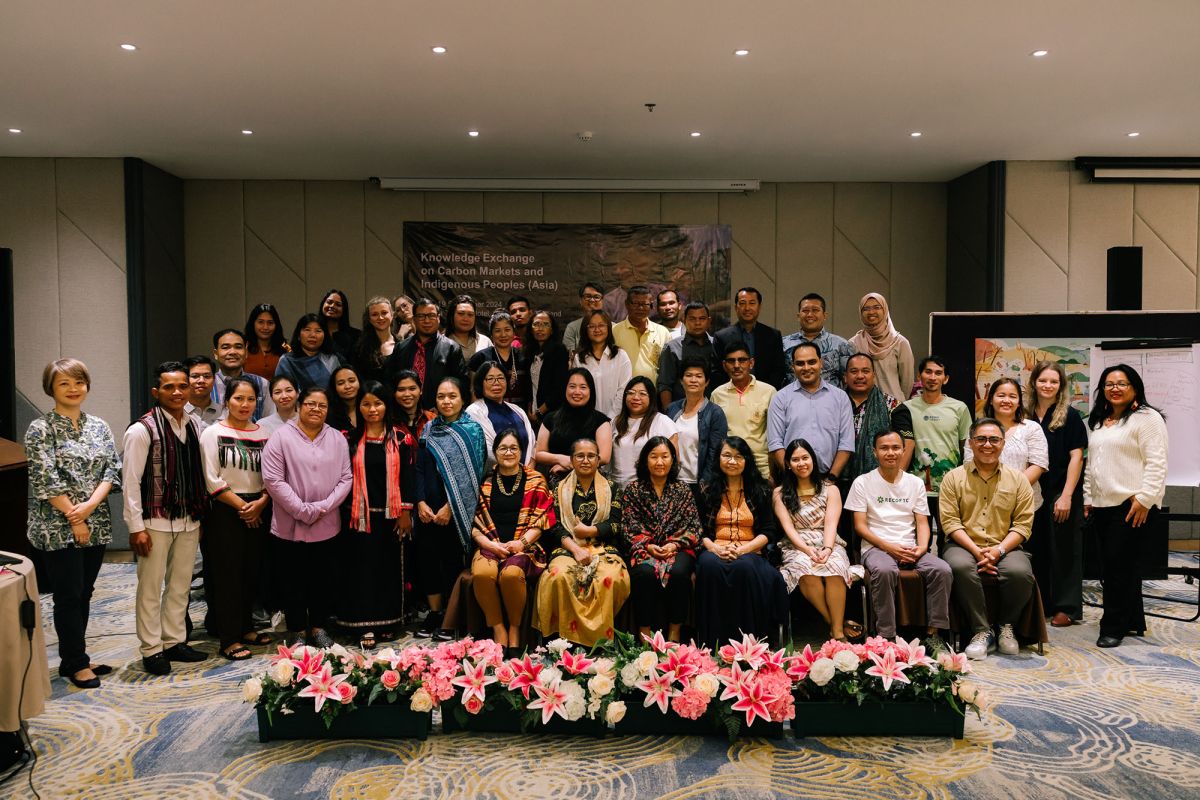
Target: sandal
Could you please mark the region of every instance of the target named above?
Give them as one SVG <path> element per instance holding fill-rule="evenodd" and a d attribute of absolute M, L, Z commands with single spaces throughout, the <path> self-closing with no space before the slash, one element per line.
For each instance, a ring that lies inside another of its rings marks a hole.
<path fill-rule="evenodd" d="M 856 640 L 862 637 L 864 632 L 862 624 L 853 620 L 845 620 L 843 623 L 844 635 L 850 640 Z"/>
<path fill-rule="evenodd" d="M 219 652 L 221 656 L 230 661 L 238 661 L 250 659 L 253 655 L 249 649 L 241 642 L 238 642 L 228 648 L 222 649 Z"/>
<path fill-rule="evenodd" d="M 247 646 L 260 646 L 272 644 L 273 639 L 269 634 L 261 632 L 257 632 L 248 637 L 244 636 L 239 640 Z"/>
<path fill-rule="evenodd" d="M 360 636 L 360 647 L 364 649 L 373 649 L 376 645 L 376 639 L 374 633 L 368 631 Z"/>

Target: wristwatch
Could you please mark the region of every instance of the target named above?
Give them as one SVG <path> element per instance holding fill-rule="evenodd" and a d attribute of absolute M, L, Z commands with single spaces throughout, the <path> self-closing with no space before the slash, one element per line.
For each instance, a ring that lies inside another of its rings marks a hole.
<path fill-rule="evenodd" d="M 1001 558 L 1006 555 L 1006 551 L 1002 543 L 997 545 L 997 549 Z"/>

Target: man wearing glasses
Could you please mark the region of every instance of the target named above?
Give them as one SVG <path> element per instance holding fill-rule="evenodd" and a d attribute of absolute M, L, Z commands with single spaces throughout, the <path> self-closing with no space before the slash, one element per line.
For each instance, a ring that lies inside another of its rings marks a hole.
<path fill-rule="evenodd" d="M 782 337 L 779 331 L 758 321 L 762 306 L 762 295 L 756 288 L 747 286 L 740 289 L 735 293 L 735 310 L 738 318 L 736 322 L 718 332 L 715 336 L 714 347 L 718 354 L 724 353 L 731 343 L 737 342 L 743 344 L 755 362 L 753 374 L 760 380 L 779 390 L 784 384 L 786 372 Z"/>
<path fill-rule="evenodd" d="M 645 376 L 653 382 L 657 381 L 659 358 L 670 337 L 667 329 L 649 319 L 653 304 L 650 289 L 642 284 L 629 289 L 625 302 L 626 318 L 613 326 L 613 336 L 618 347 L 626 352 L 631 362 L 633 376 Z"/>
<path fill-rule="evenodd" d="M 583 284 L 579 291 L 581 313 L 586 314 L 592 311 L 601 310 L 604 298 L 604 289 L 600 285 L 588 282 Z M 569 353 L 574 353 L 578 347 L 581 335 L 582 317 L 571 322 L 565 327 L 562 339 L 562 343 Z"/>
<path fill-rule="evenodd" d="M 942 526 L 950 539 L 943 555 L 953 571 L 953 597 L 969 618 L 973 637 L 964 651 L 969 658 L 981 661 L 996 644 L 997 639 L 988 621 L 981 575 L 988 574 L 998 578 L 1000 595 L 998 648 L 1002 654 L 1015 655 L 1020 651 L 1013 628 L 1035 588 L 1030 558 L 1020 549 L 1030 535 L 1034 511 L 1033 491 L 1023 473 L 999 462 L 1005 439 L 999 421 L 984 416 L 973 423 L 968 434 L 973 460 L 948 472 L 941 481 L 939 503 Z"/>
<path fill-rule="evenodd" d="M 426 297 L 417 300 L 414 306 L 413 321 L 414 335 L 397 344 L 383 366 L 388 387 L 394 386 L 394 377 L 400 370 L 411 369 L 417 373 L 422 387 L 421 406 L 424 410 L 435 408 L 435 399 L 438 385 L 444 377 L 456 377 L 466 385 L 468 380 L 461 345 L 439 332 L 440 314 L 438 306 L 432 299 Z"/>
<path fill-rule="evenodd" d="M 726 416 L 729 435 L 743 437 L 754 454 L 756 465 L 765 479 L 770 480 L 769 458 L 767 444 L 767 426 L 768 408 L 777 391 L 773 386 L 754 377 L 753 372 L 755 361 L 744 344 L 735 340 L 725 348 L 722 363 L 730 381 L 713 390 L 710 400 L 722 409 Z"/>

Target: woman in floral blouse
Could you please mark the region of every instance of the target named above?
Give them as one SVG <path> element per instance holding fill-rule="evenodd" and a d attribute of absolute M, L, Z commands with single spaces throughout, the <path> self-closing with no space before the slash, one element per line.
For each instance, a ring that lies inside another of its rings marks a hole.
<path fill-rule="evenodd" d="M 112 672 L 109 666 L 92 664 L 86 650 L 85 638 L 91 597 L 106 546 L 112 539 L 112 520 L 106 499 L 111 490 L 120 490 L 121 463 L 111 431 L 102 419 L 84 413 L 81 407 L 90 389 L 90 374 L 83 362 L 70 358 L 53 361 L 43 370 L 43 391 L 54 400 L 54 409 L 30 423 L 25 440 L 32 494 L 29 510 L 28 539 L 42 554 L 43 563 L 52 581 L 54 593 L 54 624 L 59 640 L 60 674 L 79 688 L 97 688 L 100 684 L 99 676 Z"/>
<path fill-rule="evenodd" d="M 682 624 L 687 615 L 692 589 L 691 577 L 695 563 L 695 550 L 700 538 L 701 524 L 692 491 L 678 479 L 679 464 L 674 446 L 668 437 L 656 436 L 649 439 L 641 451 L 636 468 L 637 479 L 625 487 L 622 496 L 622 528 L 628 548 L 635 624 L 642 634 L 667 628 L 668 640 L 679 642 Z"/>

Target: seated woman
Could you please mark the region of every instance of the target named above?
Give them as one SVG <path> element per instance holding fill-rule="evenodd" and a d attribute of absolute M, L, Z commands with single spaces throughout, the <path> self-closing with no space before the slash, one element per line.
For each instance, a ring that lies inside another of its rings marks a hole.
<path fill-rule="evenodd" d="M 271 643 L 269 635 L 256 633 L 251 617 L 269 526 L 269 497 L 264 491 L 261 469 L 261 456 L 269 435 L 262 425 L 252 422 L 257 400 L 257 385 L 244 375 L 227 380 L 225 395 L 226 416 L 206 429 L 199 438 L 207 488 L 214 502 L 204 524 L 207 562 L 206 584 L 210 623 L 220 642 L 220 655 L 231 661 L 252 658 L 249 646 Z"/>
<path fill-rule="evenodd" d="M 669 438 L 673 449 L 678 452 L 677 426 L 669 418 L 658 411 L 658 398 L 652 381 L 644 376 L 636 376 L 626 384 L 622 409 L 613 422 L 612 457 L 610 475 L 615 485 L 622 487 L 634 480 L 636 476 L 635 465 L 646 442 L 659 435 Z"/>
<path fill-rule="evenodd" d="M 496 361 L 482 362 L 474 373 L 473 386 L 477 400 L 467 407 L 466 413 L 479 424 L 484 433 L 487 458 L 486 468 L 490 469 L 496 462 L 492 456 L 496 432 L 511 428 L 515 431 L 521 446 L 521 463 L 533 465 L 534 461 L 534 434 L 527 415 L 519 406 L 506 400 L 508 375 Z"/>
<path fill-rule="evenodd" d="M 612 438 L 610 420 L 595 408 L 595 387 L 592 375 L 587 369 L 576 367 L 568 373 L 565 391 L 565 403 L 546 416 L 538 433 L 535 451 L 535 463 L 548 472 L 552 485 L 573 469 L 571 451 L 573 444 L 580 439 L 591 439 L 597 443 L 601 467 L 607 464 L 611 456 Z"/>
<path fill-rule="evenodd" d="M 692 492 L 678 478 L 678 461 L 674 445 L 666 436 L 653 436 L 643 447 L 637 463 L 637 479 L 625 487 L 621 494 L 622 526 L 628 553 L 632 589 L 634 622 L 640 633 L 647 634 L 666 629 L 668 640 L 679 642 L 682 623 L 687 619 L 692 589 L 691 577 L 695 561 L 695 550 L 700 538 L 701 524 Z"/>
<path fill-rule="evenodd" d="M 464 413 L 464 388 L 456 377 L 443 378 L 437 389 L 436 400 L 438 416 L 427 425 L 420 438 L 415 473 L 415 492 L 412 498 L 417 512 L 414 541 L 414 581 L 425 594 L 430 610 L 416 635 L 444 641 L 452 639 L 453 635 L 442 627 L 445 602 L 471 551 L 471 527 L 477 508 L 485 460 L 483 431 L 477 423 Z"/>
<path fill-rule="evenodd" d="M 358 421 L 357 401 L 359 393 L 360 383 L 359 376 L 355 369 L 349 366 L 339 366 L 332 374 L 329 382 L 327 396 L 331 398 L 331 404 L 326 424 L 348 436 L 357 427 Z"/>
<path fill-rule="evenodd" d="M 543 531 L 556 523 L 552 496 L 543 477 L 535 470 L 522 464 L 522 445 L 515 429 L 504 429 L 496 436 L 492 447 L 496 465 L 482 482 L 479 503 L 473 523 L 472 536 L 477 548 L 471 564 L 473 592 L 493 633 L 493 640 L 514 655 L 520 646 L 521 624 L 526 602 L 526 580 L 540 574 L 545 567 L 545 553 L 538 541 Z"/>
<path fill-rule="evenodd" d="M 293 333 L 289 352 L 280 357 L 274 374 L 290 377 L 298 390 L 302 392 L 315 385 L 325 391 L 334 371 L 341 365 L 341 361 L 335 352 L 320 316 L 310 313 L 302 316 L 297 322 Z"/>
<path fill-rule="evenodd" d="M 854 638 L 863 632 L 859 623 L 844 621 L 847 588 L 851 584 L 850 565 L 844 541 L 836 534 L 842 507 L 840 494 L 835 484 L 820 472 L 815 452 L 807 441 L 800 439 L 791 442 L 785 450 L 785 471 L 773 495 L 775 515 L 786 538 L 781 545 L 782 561 L 780 568 L 789 594 L 799 586 L 803 595 L 828 624 L 831 639 L 846 640 L 846 628 Z"/>
<path fill-rule="evenodd" d="M 382 640 L 391 640 L 403 620 L 405 605 L 404 599 L 403 541 L 412 531 L 411 501 L 402 497 L 401 472 L 411 463 L 416 441 L 387 422 L 386 389 L 380 382 L 368 379 L 360 388 L 357 399 L 357 425 L 348 435 L 352 479 L 346 531 L 342 535 L 343 580 L 339 592 L 338 622 L 341 627 L 357 634 L 363 648 L 375 647 L 375 631 L 380 630 Z"/>
<path fill-rule="evenodd" d="M 528 366 L 519 346 L 514 346 L 515 329 L 510 315 L 503 311 L 496 311 L 489 320 L 490 346 L 478 350 L 467 363 L 468 370 L 473 377 L 488 363 L 493 363 L 503 372 L 506 378 L 504 400 L 521 408 L 523 413 L 530 399 Z M 482 397 L 476 389 L 476 398 Z"/>
<path fill-rule="evenodd" d="M 548 569 L 539 581 L 534 624 L 547 638 L 557 636 L 588 647 L 603 639 L 613 639 L 614 619 L 630 593 L 630 578 L 624 562 L 613 544 L 620 532 L 620 503 L 607 480 L 598 473 L 600 454 L 598 444 L 590 439 L 580 439 L 573 443 L 571 458 L 572 470 L 559 484 L 555 493 L 558 523 L 543 536 L 546 548 L 557 540 Z"/>
<path fill-rule="evenodd" d="M 776 536 L 770 487 L 756 467 L 753 454 L 744 438 L 727 437 L 719 453 L 718 470 L 703 488 L 705 520 L 701 551 L 696 563 L 697 626 L 698 640 L 704 644 L 714 646 L 747 633 L 774 641 L 779 639 L 780 627 L 789 612 L 787 593 L 782 576 L 766 559 L 765 552 Z"/>
<path fill-rule="evenodd" d="M 561 335 L 555 317 L 545 310 L 538 310 L 533 314 L 530 324 L 530 336 L 523 348 L 523 356 L 528 366 L 530 378 L 530 421 L 536 426 L 549 413 L 560 407 L 563 402 L 567 373 L 570 366 L 570 356 L 561 343 Z"/>
<path fill-rule="evenodd" d="M 684 397 L 671 403 L 666 413 L 679 429 L 677 441 L 680 458 L 680 480 L 689 485 L 700 501 L 700 486 L 709 480 L 717 468 L 720 449 L 728 434 L 727 418 L 721 407 L 708 400 L 706 395 L 709 379 L 706 364 L 698 359 L 689 359 L 683 362 L 681 381 L 684 391 Z"/>

